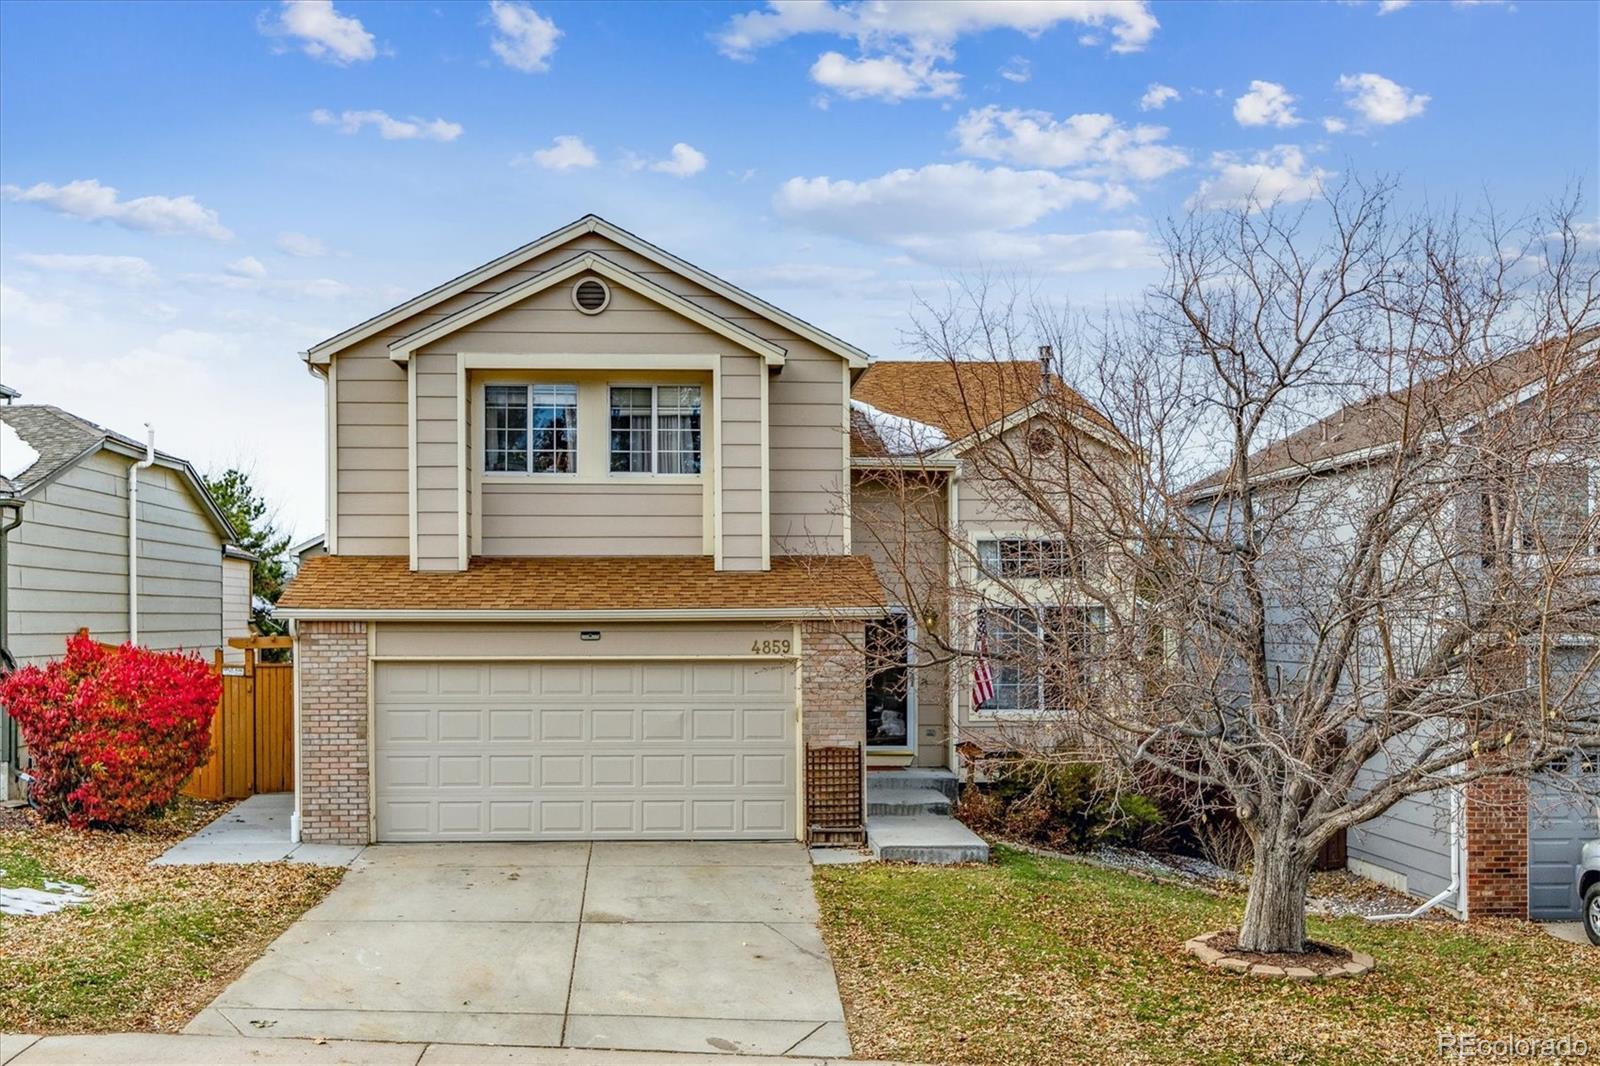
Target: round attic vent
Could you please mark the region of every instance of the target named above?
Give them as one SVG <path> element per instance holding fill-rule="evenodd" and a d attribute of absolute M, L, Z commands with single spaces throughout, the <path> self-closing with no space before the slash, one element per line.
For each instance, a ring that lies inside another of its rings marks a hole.
<path fill-rule="evenodd" d="M 594 278 L 584 278 L 575 284 L 572 291 L 574 304 L 581 311 L 587 314 L 598 314 L 608 306 L 611 295 L 609 287 L 601 280 Z"/>

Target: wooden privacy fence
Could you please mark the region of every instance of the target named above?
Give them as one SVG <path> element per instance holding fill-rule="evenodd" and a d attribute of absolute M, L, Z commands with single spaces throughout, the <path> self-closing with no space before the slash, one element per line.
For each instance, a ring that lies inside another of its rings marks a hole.
<path fill-rule="evenodd" d="M 293 693 L 293 663 L 257 661 L 257 650 L 292 647 L 289 637 L 231 638 L 230 646 L 244 650 L 244 663 L 225 663 L 219 649 L 215 666 L 223 685 L 219 705 L 211 726 L 211 750 L 209 760 L 193 774 L 183 790 L 185 794 L 208 800 L 243 798 L 256 793 L 292 790 L 294 782 Z"/>

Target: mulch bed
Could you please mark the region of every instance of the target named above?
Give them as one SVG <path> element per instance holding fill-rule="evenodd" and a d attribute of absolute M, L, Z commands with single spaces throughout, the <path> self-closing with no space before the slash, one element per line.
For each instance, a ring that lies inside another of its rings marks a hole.
<path fill-rule="evenodd" d="M 1296 966 L 1308 968 L 1325 975 L 1341 970 L 1354 956 L 1348 949 L 1307 939 L 1304 953 L 1267 952 L 1249 951 L 1240 948 L 1238 934 L 1236 930 L 1226 930 L 1210 938 L 1208 945 L 1229 957 L 1240 959 L 1253 965 L 1258 963 L 1287 968 Z"/>

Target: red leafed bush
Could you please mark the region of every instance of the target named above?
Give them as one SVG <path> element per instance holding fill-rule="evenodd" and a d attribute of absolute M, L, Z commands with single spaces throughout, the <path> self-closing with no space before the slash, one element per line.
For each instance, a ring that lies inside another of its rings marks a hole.
<path fill-rule="evenodd" d="M 43 667 L 27 666 L 0 681 L 0 701 L 18 723 L 34 762 L 35 796 L 46 818 L 67 820 L 73 827 L 133 825 L 170 804 L 187 777 L 207 759 L 210 725 L 220 695 L 220 682 L 201 658 L 183 653 L 156 651 L 130 644 L 108 648 L 81 634 L 68 639 L 66 656 Z"/>

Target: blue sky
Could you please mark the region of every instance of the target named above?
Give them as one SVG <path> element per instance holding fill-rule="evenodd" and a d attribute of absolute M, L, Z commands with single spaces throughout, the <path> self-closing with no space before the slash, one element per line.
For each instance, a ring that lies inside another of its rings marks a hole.
<path fill-rule="evenodd" d="M 1575 3 L 815 3 L 397 3 L 37 4 L 13 0 L 0 9 L 0 374 L 31 401 L 55 403 L 128 432 L 151 420 L 163 446 L 201 464 L 252 463 L 288 525 L 304 535 L 322 528 L 321 393 L 295 355 L 311 343 L 592 210 L 880 355 L 893 355 L 913 298 L 956 270 L 1022 271 L 1045 292 L 1088 306 L 1137 293 L 1152 277 L 1149 234 L 1165 217 L 1263 190 L 1293 201 L 1346 173 L 1398 175 L 1409 202 L 1531 208 L 1578 182 L 1591 191 L 1600 159 L 1600 6 Z"/>

